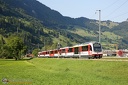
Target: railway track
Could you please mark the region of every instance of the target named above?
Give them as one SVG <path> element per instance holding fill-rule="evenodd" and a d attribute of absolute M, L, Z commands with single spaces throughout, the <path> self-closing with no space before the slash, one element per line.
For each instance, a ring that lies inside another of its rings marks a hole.
<path fill-rule="evenodd" d="M 100 59 L 94 59 L 82 58 L 59 58 L 61 59 L 74 60 L 86 60 L 99 61 L 123 61 L 128 62 L 128 57 L 104 57 Z"/>

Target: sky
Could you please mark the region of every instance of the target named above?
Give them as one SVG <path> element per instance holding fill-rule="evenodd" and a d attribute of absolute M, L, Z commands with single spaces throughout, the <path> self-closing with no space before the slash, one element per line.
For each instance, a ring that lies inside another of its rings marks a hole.
<path fill-rule="evenodd" d="M 86 18 L 99 20 L 99 11 L 96 10 L 101 10 L 101 21 L 110 20 L 115 22 L 119 22 L 126 21 L 126 20 L 128 17 L 128 0 L 37 0 L 40 2 L 50 8 L 57 11 L 64 16 L 67 16 L 73 18 L 86 17 Z"/>

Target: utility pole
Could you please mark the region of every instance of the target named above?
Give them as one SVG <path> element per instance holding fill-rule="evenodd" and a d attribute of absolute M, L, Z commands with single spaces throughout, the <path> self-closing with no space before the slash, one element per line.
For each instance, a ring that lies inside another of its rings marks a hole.
<path fill-rule="evenodd" d="M 60 45 L 60 41 L 59 37 L 60 37 L 60 33 L 59 31 L 59 35 L 58 37 L 59 41 L 57 46 L 58 52 L 58 59 L 60 56 L 60 51 L 59 53 Z"/>
<path fill-rule="evenodd" d="M 44 51 L 45 49 L 45 37 L 44 39 Z"/>
<path fill-rule="evenodd" d="M 40 38 L 40 29 L 39 27 L 38 34 L 39 40 Z M 40 49 L 39 50 L 40 45 L 38 41 L 38 43 L 38 52 Z"/>
<path fill-rule="evenodd" d="M 99 11 L 99 44 L 101 41 L 101 10 L 97 10 L 95 11 Z"/>

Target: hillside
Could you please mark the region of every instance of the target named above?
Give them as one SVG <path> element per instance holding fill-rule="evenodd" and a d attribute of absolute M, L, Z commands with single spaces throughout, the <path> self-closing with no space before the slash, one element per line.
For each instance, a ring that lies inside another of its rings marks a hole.
<path fill-rule="evenodd" d="M 66 46 L 70 46 L 74 44 L 86 42 L 91 41 L 98 41 L 98 21 L 96 20 L 91 20 L 87 18 L 82 17 L 78 18 L 74 18 L 66 17 L 62 15 L 58 12 L 46 6 L 35 0 L 0 0 L 0 33 L 4 39 L 8 38 L 10 35 L 17 36 L 21 37 L 24 41 L 24 43 L 28 46 L 28 50 L 32 50 L 35 48 L 39 48 L 43 50 L 49 49 L 53 49 L 57 48 L 57 43 L 60 42 L 62 47 Z M 126 35 L 121 35 L 120 32 L 113 30 L 120 30 L 123 26 L 120 25 L 123 23 L 119 23 L 108 21 L 102 21 L 101 26 L 102 33 L 101 36 L 101 40 L 103 44 L 119 44 L 119 49 L 126 48 L 124 49 L 128 48 L 127 44 L 128 42 L 124 37 Z M 125 29 L 124 30 L 126 33 Z M 123 47 L 122 45 L 123 43 Z"/>
<path fill-rule="evenodd" d="M 116 26 L 112 29 L 111 30 L 112 32 L 120 36 L 122 36 L 122 38 L 120 40 L 118 37 L 118 43 L 119 43 L 121 48 L 123 48 L 125 47 L 123 46 L 128 47 L 128 35 L 127 37 L 128 33 L 128 21 L 124 21 L 124 22 L 118 24 L 120 25 Z"/>

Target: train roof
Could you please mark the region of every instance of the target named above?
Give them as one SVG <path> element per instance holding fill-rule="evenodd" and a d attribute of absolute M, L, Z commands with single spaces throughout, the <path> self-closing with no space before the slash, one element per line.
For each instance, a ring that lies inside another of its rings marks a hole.
<path fill-rule="evenodd" d="M 75 45 L 72 47 L 76 47 L 86 45 L 95 43 L 99 43 L 100 42 L 92 41 L 91 42 L 87 42 Z"/>
<path fill-rule="evenodd" d="M 70 48 L 82 46 L 95 43 L 99 43 L 100 42 L 92 41 L 91 42 L 87 42 L 79 44 L 73 46 L 67 47 L 63 47 L 59 49 L 62 49 Z M 40 51 L 43 52 L 47 52 L 55 50 L 59 50 L 58 49 L 54 49 L 52 50 Z"/>
<path fill-rule="evenodd" d="M 63 47 L 59 49 L 69 48 L 70 47 Z"/>

